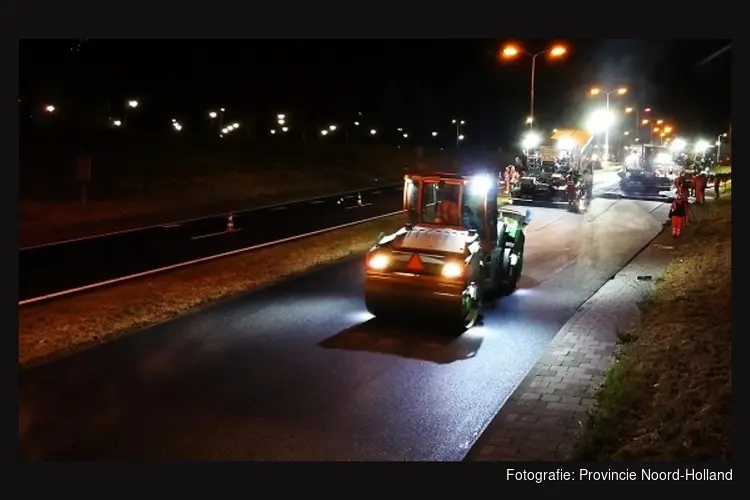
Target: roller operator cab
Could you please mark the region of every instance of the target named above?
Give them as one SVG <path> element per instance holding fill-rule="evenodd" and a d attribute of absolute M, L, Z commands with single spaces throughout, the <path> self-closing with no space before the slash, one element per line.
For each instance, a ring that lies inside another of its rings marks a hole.
<path fill-rule="evenodd" d="M 412 175 L 405 177 L 404 205 L 408 218 L 407 225 L 394 233 L 381 238 L 366 254 L 365 302 L 368 309 L 374 316 L 396 319 L 434 319 L 462 330 L 472 327 L 476 322 L 483 299 L 513 292 L 522 273 L 525 239 L 525 226 L 530 222 L 531 213 L 498 207 L 496 171 L 471 175 L 449 174 Z"/>

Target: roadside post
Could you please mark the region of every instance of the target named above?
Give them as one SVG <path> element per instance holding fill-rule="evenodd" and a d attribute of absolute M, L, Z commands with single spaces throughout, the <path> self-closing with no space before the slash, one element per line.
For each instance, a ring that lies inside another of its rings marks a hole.
<path fill-rule="evenodd" d="M 80 185 L 81 204 L 86 205 L 87 201 L 87 188 L 92 179 L 92 173 L 91 158 L 87 156 L 82 156 L 77 159 L 75 173 L 76 180 Z"/>

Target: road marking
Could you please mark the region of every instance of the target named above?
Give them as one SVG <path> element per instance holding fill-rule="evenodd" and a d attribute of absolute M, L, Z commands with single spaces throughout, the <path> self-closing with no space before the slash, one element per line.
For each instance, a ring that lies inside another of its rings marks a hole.
<path fill-rule="evenodd" d="M 176 228 L 181 227 L 181 224 L 179 223 L 171 223 L 173 224 L 168 224 L 162 225 L 159 227 L 166 229 Z"/>
<path fill-rule="evenodd" d="M 19 251 L 29 250 L 95 239 L 112 236 L 165 227 L 165 224 L 170 226 L 173 224 L 181 225 L 182 224 L 226 216 L 226 212 L 210 215 L 151 225 L 121 230 L 102 233 L 41 244 L 28 246 L 19 248 Z M 262 206 L 254 207 L 233 211 L 235 215 L 249 212 L 258 211 L 284 205 L 291 205 L 316 200 L 323 198 L 335 198 L 345 194 L 349 194 L 355 192 L 367 192 L 373 188 L 373 186 L 355 190 L 354 189 L 326 195 L 299 199 Z M 384 186 L 393 187 L 397 187 L 397 190 L 403 190 L 402 184 L 387 184 Z"/>
<path fill-rule="evenodd" d="M 232 234 L 238 232 L 242 230 L 242 228 L 235 228 L 235 229 L 231 231 L 225 230 L 220 232 L 207 234 L 193 237 L 191 237 L 191 240 L 196 240 L 216 236 L 228 234 Z"/>
<path fill-rule="evenodd" d="M 316 201 L 311 201 L 310 204 L 315 205 L 313 204 L 318 204 L 323 203 L 326 201 L 324 200 L 314 200 Z"/>
<path fill-rule="evenodd" d="M 260 249 L 317 235 L 393 216 L 403 214 L 403 210 L 393 212 L 319 230 L 239 249 L 172 265 L 100 282 L 32 298 L 23 300 L 18 302 L 18 307 L 68 295 L 138 278 L 185 267 L 196 264 Z"/>
<path fill-rule="evenodd" d="M 288 208 L 289 207 L 284 206 L 280 206 L 278 207 L 270 208 L 269 211 L 275 211 L 284 210 Z"/>
<path fill-rule="evenodd" d="M 356 206 L 344 207 L 348 210 L 365 207 L 370 206 L 373 204 L 371 203 L 364 203 L 366 204 L 354 205 Z"/>

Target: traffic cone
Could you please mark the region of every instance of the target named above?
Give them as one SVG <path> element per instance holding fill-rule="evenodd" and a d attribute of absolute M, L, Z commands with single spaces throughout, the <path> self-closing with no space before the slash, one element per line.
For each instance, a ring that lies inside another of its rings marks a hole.
<path fill-rule="evenodd" d="M 234 231 L 234 226 L 233 215 L 230 213 L 228 216 L 227 222 L 227 226 L 226 230 L 227 232 L 231 232 Z"/>

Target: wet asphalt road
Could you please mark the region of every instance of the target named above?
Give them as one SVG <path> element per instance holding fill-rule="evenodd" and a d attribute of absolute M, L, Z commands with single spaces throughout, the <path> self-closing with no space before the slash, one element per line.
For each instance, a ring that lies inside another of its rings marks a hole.
<path fill-rule="evenodd" d="M 24 249 L 19 252 L 19 297 L 20 301 L 200 258 L 344 224 L 400 210 L 402 206 L 402 189 L 400 185 L 382 187 L 234 213 L 234 232 L 227 233 L 227 215 L 198 219 L 90 239 L 84 239 L 61 244 Z"/>
<path fill-rule="evenodd" d="M 345 261 L 257 293 L 233 299 L 191 315 L 20 373 L 19 413 L 22 456 L 27 459 L 75 460 L 460 460 L 573 311 L 655 235 L 666 218 L 667 206 L 656 202 L 598 199 L 582 216 L 555 209 L 532 209 L 535 218 L 528 230 L 526 260 L 519 291 L 486 308 L 484 324 L 454 339 L 430 331 L 379 324 L 369 318 L 362 301 L 362 267 L 360 258 Z"/>

